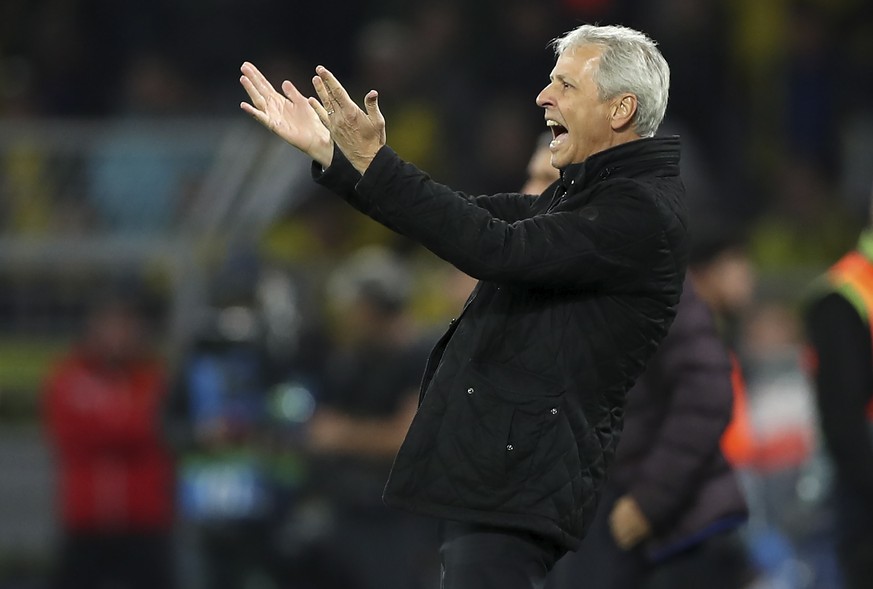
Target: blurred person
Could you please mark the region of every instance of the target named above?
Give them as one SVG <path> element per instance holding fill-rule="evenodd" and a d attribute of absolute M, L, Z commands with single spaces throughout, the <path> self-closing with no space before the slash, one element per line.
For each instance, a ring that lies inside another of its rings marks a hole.
<path fill-rule="evenodd" d="M 746 503 L 734 471 L 721 452 L 720 441 L 733 413 L 731 364 L 706 303 L 696 293 L 689 281 L 685 283 L 675 322 L 643 374 L 628 394 L 624 429 L 593 525 L 579 553 L 566 555 L 557 565 L 552 578 L 553 589 L 578 587 L 611 589 L 720 587 L 738 589 L 747 585 L 754 577 L 738 532 L 747 515 Z"/>
<path fill-rule="evenodd" d="M 838 556 L 847 589 L 870 588 L 873 584 L 873 351 L 870 316 L 873 305 L 873 231 L 868 227 L 861 234 L 856 248 L 833 265 L 816 287 L 816 291 L 804 313 L 807 335 L 813 357 L 812 368 L 821 430 L 826 447 L 833 464 L 835 478 L 833 492 L 837 521 Z"/>
<path fill-rule="evenodd" d="M 746 311 L 743 322 L 740 345 L 743 355 L 743 365 L 748 376 L 749 412 L 753 421 L 751 453 L 742 461 L 744 466 L 763 472 L 772 472 L 794 468 L 802 468 L 813 456 L 816 450 L 816 433 L 814 395 L 804 369 L 804 357 L 799 316 L 787 301 L 759 300 Z"/>
<path fill-rule="evenodd" d="M 821 500 L 827 481 L 815 448 L 815 435 L 810 390 L 803 375 L 796 315 L 782 303 L 760 301 L 756 296 L 756 270 L 748 253 L 745 234 L 722 223 L 703 225 L 696 239 L 689 264 L 691 278 L 718 318 L 722 333 L 728 343 L 734 366 L 734 416 L 722 440 L 722 450 L 740 474 L 750 508 L 750 518 L 744 534 L 750 558 L 760 572 L 762 582 L 776 585 L 829 589 L 837 584 L 834 574 L 833 553 L 827 531 L 828 510 Z"/>
<path fill-rule="evenodd" d="M 730 358 L 733 399 L 733 416 L 721 439 L 721 449 L 729 463 L 738 468 L 749 468 L 757 459 L 757 439 L 751 418 L 744 373 L 737 354 L 740 316 L 752 303 L 755 285 L 755 276 L 748 256 L 745 250 L 745 239 L 739 231 L 732 228 L 717 227 L 713 223 L 700 218 L 689 261 L 689 277 L 693 287 L 713 315 L 715 327 L 726 347 Z"/>
<path fill-rule="evenodd" d="M 736 350 L 738 345 L 738 327 L 740 315 L 752 302 L 755 280 L 750 260 L 745 250 L 744 239 L 739 232 L 732 229 L 718 228 L 701 218 L 689 261 L 689 275 L 693 287 L 713 314 L 716 328 L 730 355 L 733 398 L 733 416 L 721 440 L 721 449 L 728 461 L 735 467 L 749 467 L 756 460 L 757 442 L 749 411 L 745 378 Z"/>
<path fill-rule="evenodd" d="M 686 279 L 674 323 L 640 379 L 628 393 L 623 432 L 597 513 L 581 550 L 564 556 L 556 565 L 547 585 L 550 589 L 569 589 L 582 586 L 592 589 L 682 588 L 717 587 L 737 589 L 748 584 L 754 576 L 737 530 L 747 517 L 746 503 L 733 470 L 722 454 L 718 444 L 732 415 L 733 405 L 731 364 L 709 308 Z M 559 179 L 559 172 L 548 164 L 548 137 L 540 137 L 528 167 L 528 178 L 521 192 L 532 194 L 542 192 Z"/>
<path fill-rule="evenodd" d="M 44 410 L 48 437 L 56 458 L 59 474 L 58 497 L 61 513 L 62 545 L 53 586 L 59 589 L 88 588 L 150 589 L 173 586 L 170 537 L 173 520 L 173 465 L 161 433 L 161 406 L 167 390 L 164 365 L 149 348 L 145 315 L 135 302 L 121 295 L 99 299 L 88 316 L 83 339 L 53 370 L 45 385 Z"/>
<path fill-rule="evenodd" d="M 737 326 L 742 312 L 751 304 L 754 295 L 755 281 L 754 270 L 745 246 L 745 239 L 741 232 L 732 228 L 717 227 L 701 221 L 696 232 L 689 262 L 689 273 L 696 290 L 715 315 L 720 330 L 729 348 L 734 349 L 737 344 Z"/>
<path fill-rule="evenodd" d="M 328 355 L 318 408 L 306 428 L 304 443 L 310 457 L 314 491 L 329 502 L 330 530 L 322 541 L 330 568 L 346 578 L 340 585 L 324 584 L 337 589 L 415 589 L 436 585 L 436 566 L 427 566 L 435 551 L 436 529 L 432 521 L 400 511 L 388 509 L 381 501 L 381 494 L 393 460 L 416 412 L 421 369 L 432 342 L 422 338 L 408 311 L 413 279 L 405 263 L 388 249 L 371 245 L 346 258 L 332 274 L 327 285 L 327 298 L 339 321 L 335 350 Z M 433 583 L 426 583 L 426 575 L 431 574 Z"/>
<path fill-rule="evenodd" d="M 719 330 L 729 349 L 733 366 L 735 403 L 736 411 L 722 442 L 722 449 L 734 466 L 765 472 L 800 464 L 810 455 L 811 433 L 793 411 L 782 410 L 775 414 L 766 408 L 771 405 L 784 405 L 787 398 L 793 408 L 798 408 L 798 395 L 802 395 L 803 389 L 787 390 L 788 398 L 766 386 L 765 380 L 777 380 L 766 374 L 775 371 L 784 377 L 784 370 L 793 370 L 792 362 L 796 355 L 792 353 L 792 319 L 787 310 L 775 304 L 765 304 L 755 301 L 756 273 L 747 249 L 745 235 L 737 229 L 702 225 L 689 261 L 689 273 L 697 290 L 715 315 Z M 772 401 L 768 397 L 772 395 L 780 400 Z M 747 375 L 752 382 L 747 384 Z"/>
<path fill-rule="evenodd" d="M 551 163 L 563 173 L 555 191 L 533 199 L 521 194 L 470 197 L 437 183 L 386 147 L 385 123 L 374 90 L 366 95 L 366 113 L 356 106 L 334 76 L 320 65 L 313 83 L 321 101 L 304 98 L 289 81 L 283 82 L 284 97 L 250 63 L 243 64 L 241 82 L 253 104 L 242 103 L 240 108 L 314 159 L 313 176 L 367 215 L 423 245 L 480 282 L 449 329 L 437 343 L 425 367 L 416 415 L 395 460 L 383 497 L 388 505 L 441 519 L 441 584 L 443 589 L 541 587 L 558 556 L 580 546 L 618 439 L 626 393 L 669 328 L 682 287 L 687 249 L 678 138 L 654 138 L 666 108 L 670 71 L 652 40 L 628 28 L 582 25 L 555 41 L 557 60 L 548 84 L 536 98 L 552 131 Z"/>
<path fill-rule="evenodd" d="M 133 58 L 126 71 L 121 115 L 92 150 L 87 164 L 88 200 L 105 229 L 113 232 L 139 235 L 165 232 L 174 224 L 178 210 L 184 208 L 192 188 L 190 179 L 203 162 L 199 157 L 176 147 L 151 127 L 157 121 L 187 114 L 187 85 L 173 61 L 159 54 L 146 53 Z"/>
<path fill-rule="evenodd" d="M 173 445 L 179 455 L 178 488 L 181 545 L 180 562 L 186 588 L 233 589 L 262 581 L 280 585 L 297 562 L 283 553 L 282 529 L 306 480 L 300 453 L 292 444 L 312 410 L 319 366 L 308 365 L 311 358 L 318 364 L 323 351 L 319 337 L 311 337 L 299 317 L 299 300 L 295 300 L 292 285 L 262 266 L 254 251 L 245 248 L 231 252 L 213 278 L 211 307 L 202 311 L 202 320 L 177 365 L 166 421 Z"/>
<path fill-rule="evenodd" d="M 552 134 L 547 132 L 540 135 L 537 141 L 536 147 L 528 162 L 526 179 L 521 189 L 522 194 L 535 195 L 542 194 L 546 189 L 560 178 L 560 174 L 559 170 L 551 165 L 551 152 L 549 146 L 552 140 Z"/>

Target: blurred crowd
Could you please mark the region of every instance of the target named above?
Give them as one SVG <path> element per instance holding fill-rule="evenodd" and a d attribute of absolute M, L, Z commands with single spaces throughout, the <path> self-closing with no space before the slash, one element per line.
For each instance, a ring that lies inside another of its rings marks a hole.
<path fill-rule="evenodd" d="M 554 62 L 548 41 L 580 22 L 621 23 L 652 35 L 672 67 L 671 94 L 663 132 L 683 137 L 683 174 L 691 207 L 696 287 L 712 309 L 744 385 L 726 454 L 740 472 L 751 512 L 742 537 L 762 588 L 840 588 L 831 494 L 832 467 L 822 442 L 800 311 L 808 284 L 854 246 L 868 221 L 873 169 L 873 5 L 863 0 L 489 0 L 371 1 L 335 5 L 267 0 L 124 3 L 105 0 L 4 0 L 0 5 L 0 239 L 5 244 L 104 239 L 96 248 L 181 235 L 199 210 L 191 205 L 216 157 L 214 136 L 192 136 L 204 121 L 240 119 L 238 69 L 243 60 L 255 61 L 275 84 L 293 79 L 305 95 L 315 64 L 328 65 L 357 97 L 375 87 L 388 125 L 388 142 L 398 153 L 452 187 L 473 193 L 515 191 L 524 184 L 543 121 L 534 100 Z M 438 586 L 435 523 L 384 509 L 379 498 L 391 460 L 413 415 L 427 352 L 470 293 L 472 280 L 353 211 L 310 183 L 302 183 L 259 233 L 208 246 L 197 262 L 204 286 L 182 333 L 167 330 L 176 287 L 143 258 L 118 270 L 40 266 L 23 255 L 0 270 L 0 421 L 44 428 L 56 474 L 58 532 L 45 562 L 0 546 L 0 587 L 41 587 L 55 576 L 68 587 L 97 587 L 95 578 L 133 579 L 143 587 L 425 588 Z M 25 378 L 10 368 L 20 357 L 11 351 L 38 342 Z M 86 143 L 69 124 L 88 122 Z M 156 128 L 175 125 L 172 143 Z"/>
<path fill-rule="evenodd" d="M 373 87 L 380 91 L 394 149 L 447 183 L 480 193 L 520 186 L 531 140 L 543 128 L 532 98 L 544 84 L 554 56 L 547 42 L 579 21 L 619 22 L 649 32 L 671 64 L 672 82 L 666 132 L 682 133 L 686 155 L 685 173 L 697 213 L 723 215 L 762 227 L 755 244 L 768 264 L 820 261 L 846 243 L 840 232 L 866 206 L 866 163 L 871 151 L 869 102 L 873 53 L 869 43 L 873 9 L 862 0 L 783 0 L 767 2 L 597 0 L 393 2 L 386 0 L 350 4 L 324 22 L 332 34 L 326 39 L 315 24 L 328 18 L 316 7 L 262 0 L 251 3 L 157 2 L 124 7 L 106 0 L 40 1 L 8 0 L 0 13 L 0 116 L 11 118 L 130 118 L 236 116 L 240 90 L 232 83 L 244 58 L 262 65 L 270 80 L 297 80 L 306 94 L 315 63 L 329 64 L 357 97 Z M 119 188 L 101 177 L 121 175 L 117 166 L 97 173 L 94 201 L 106 200 L 99 193 Z M 9 221 L 35 216 L 15 209 L 37 205 L 12 201 Z M 825 248 L 803 247 L 811 230 Z M 159 181 L 170 185 L 177 179 L 171 174 Z M 161 202 L 154 207 L 159 212 L 172 205 Z M 151 186 L 159 194 L 166 186 Z"/>

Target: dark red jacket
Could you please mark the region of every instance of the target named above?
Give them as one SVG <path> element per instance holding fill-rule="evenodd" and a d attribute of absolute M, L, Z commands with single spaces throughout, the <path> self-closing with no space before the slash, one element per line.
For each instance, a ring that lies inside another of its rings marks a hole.
<path fill-rule="evenodd" d="M 44 406 L 48 434 L 56 456 L 59 474 L 59 497 L 64 525 L 67 529 L 99 531 L 112 530 L 151 530 L 166 529 L 172 521 L 173 506 L 172 463 L 160 435 L 160 410 L 166 387 L 164 370 L 157 361 L 145 360 L 134 362 L 122 368 L 108 366 L 77 351 L 58 364 L 46 383 Z"/>

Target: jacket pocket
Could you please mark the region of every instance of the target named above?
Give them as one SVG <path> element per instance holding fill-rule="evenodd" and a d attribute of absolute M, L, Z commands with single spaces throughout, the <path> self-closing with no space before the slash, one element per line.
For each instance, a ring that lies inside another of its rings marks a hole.
<path fill-rule="evenodd" d="M 463 454 L 486 485 L 520 487 L 531 473 L 538 455 L 538 449 L 544 432 L 553 427 L 560 409 L 560 397 L 563 391 L 553 383 L 529 373 L 521 373 L 498 366 L 471 366 L 462 382 L 460 394 L 456 396 L 457 419 L 453 421 L 457 427 L 454 436 Z"/>

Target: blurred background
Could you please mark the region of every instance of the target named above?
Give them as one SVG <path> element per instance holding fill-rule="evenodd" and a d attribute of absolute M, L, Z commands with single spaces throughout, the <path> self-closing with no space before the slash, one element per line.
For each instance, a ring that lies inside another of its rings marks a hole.
<path fill-rule="evenodd" d="M 210 587 L 362 587 L 380 576 L 379 563 L 406 556 L 410 570 L 394 574 L 398 587 L 435 587 L 433 523 L 385 512 L 377 500 L 385 474 L 410 417 L 426 352 L 465 300 L 472 283 L 427 252 L 377 226 L 310 182 L 308 162 L 240 112 L 239 64 L 250 59 L 276 85 L 289 78 L 307 95 L 315 64 L 330 66 L 355 98 L 378 88 L 391 147 L 447 185 L 475 194 L 518 190 L 544 122 L 534 102 L 555 61 L 548 41 L 583 22 L 618 23 L 643 30 L 657 40 L 673 71 L 665 133 L 679 133 L 695 239 L 717 253 L 730 249 L 724 333 L 745 369 L 750 418 L 760 447 L 742 466 L 754 508 L 747 535 L 767 587 L 836 587 L 827 504 L 827 464 L 820 451 L 811 389 L 802 364 L 803 337 L 797 313 L 806 285 L 854 245 L 868 217 L 873 171 L 873 4 L 862 0 L 377 0 L 333 3 L 217 0 L 0 0 L 0 588 L 47 587 L 62 571 L 144 567 L 167 574 L 153 586 Z M 129 566 L 130 551 L 153 556 Z"/>

